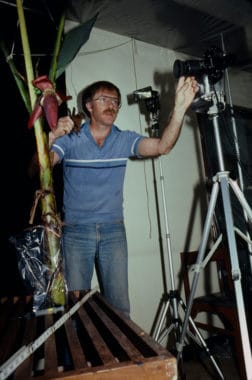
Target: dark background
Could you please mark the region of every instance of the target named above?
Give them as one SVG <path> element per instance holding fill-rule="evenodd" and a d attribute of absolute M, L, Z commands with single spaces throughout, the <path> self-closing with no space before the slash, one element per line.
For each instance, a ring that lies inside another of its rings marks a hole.
<path fill-rule="evenodd" d="M 0 295 L 19 294 L 26 292 L 18 271 L 15 247 L 10 243 L 9 239 L 29 227 L 29 218 L 35 192 L 39 187 L 38 175 L 30 177 L 29 168 L 33 155 L 36 151 L 35 135 L 33 129 L 28 129 L 27 125 L 29 116 L 21 97 L 13 76 L 1 50 L 0 51 L 1 95 L 1 182 L 2 186 L 1 219 L 0 260 Z M 30 2 L 25 1 L 25 15 L 28 35 L 34 68 L 35 76 L 48 74 L 57 31 L 58 22 L 65 2 L 53 0 L 50 9 L 46 6 L 46 2 L 36 1 L 36 11 L 28 6 Z M 18 16 L 16 6 L 0 3 L 0 38 L 4 43 L 10 55 L 12 51 L 15 65 L 21 75 L 26 77 L 19 29 L 17 24 Z M 60 208 L 61 196 L 58 181 L 59 176 L 55 175 L 55 191 L 57 200 Z M 57 88 L 64 88 L 64 75 L 58 81 Z M 38 209 L 37 213 L 38 219 L 40 214 Z"/>
<path fill-rule="evenodd" d="M 237 106 L 231 107 L 227 105 L 225 109 L 217 114 L 216 121 L 220 135 L 221 151 L 224 164 L 224 170 L 229 172 L 228 176 L 232 180 L 243 180 L 243 193 L 251 208 L 252 205 L 252 110 Z M 208 179 L 206 189 L 210 198 L 211 195 L 214 176 L 220 171 L 216 142 L 212 117 L 204 113 L 199 113 L 198 119 L 205 165 L 205 172 Z M 243 290 L 245 297 L 244 299 L 252 311 L 251 293 L 252 295 L 252 275 L 250 259 L 250 254 L 247 243 L 236 233 L 237 251 L 241 275 Z M 233 216 L 234 226 L 245 234 L 252 234 L 252 224 L 247 221 L 244 215 L 244 211 L 237 197 L 234 193 L 231 186 L 229 186 L 229 191 Z M 232 227 L 226 225 L 222 197 L 220 188 L 216 204 L 214 218 L 218 234 L 223 233 L 223 242 L 228 250 L 227 233 L 227 229 Z"/>

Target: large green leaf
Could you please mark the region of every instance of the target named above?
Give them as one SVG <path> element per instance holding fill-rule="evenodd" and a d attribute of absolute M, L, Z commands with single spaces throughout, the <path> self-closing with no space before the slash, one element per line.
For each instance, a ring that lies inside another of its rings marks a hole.
<path fill-rule="evenodd" d="M 63 41 L 59 54 L 56 75 L 56 79 L 64 72 L 66 68 L 72 61 L 77 54 L 82 45 L 89 39 L 90 33 L 99 13 L 97 13 L 93 18 L 89 20 L 82 24 L 81 24 L 67 32 Z"/>

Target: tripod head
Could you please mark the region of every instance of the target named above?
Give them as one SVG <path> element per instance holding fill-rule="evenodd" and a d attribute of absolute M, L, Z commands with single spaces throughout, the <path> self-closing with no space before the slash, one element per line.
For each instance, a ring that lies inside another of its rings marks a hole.
<path fill-rule="evenodd" d="M 207 74 L 205 74 L 198 80 L 199 90 L 197 96 L 193 101 L 191 107 L 192 110 L 198 113 L 206 113 L 209 115 L 215 115 L 225 110 L 225 93 L 223 87 L 221 86 L 221 82 L 215 83 L 217 84 L 212 84 Z"/>

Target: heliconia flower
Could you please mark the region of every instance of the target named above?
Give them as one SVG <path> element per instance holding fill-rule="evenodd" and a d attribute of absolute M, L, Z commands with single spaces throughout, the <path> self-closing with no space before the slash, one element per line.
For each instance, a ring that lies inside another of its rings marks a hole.
<path fill-rule="evenodd" d="M 36 120 L 44 114 L 46 118 L 48 124 L 51 130 L 55 129 L 57 125 L 58 115 L 58 107 L 64 102 L 72 98 L 71 96 L 66 96 L 54 90 L 53 82 L 45 75 L 36 78 L 32 81 L 33 85 L 37 88 L 42 92 L 38 98 L 36 102 L 35 106 L 30 116 L 28 123 L 28 128 L 32 128 Z"/>

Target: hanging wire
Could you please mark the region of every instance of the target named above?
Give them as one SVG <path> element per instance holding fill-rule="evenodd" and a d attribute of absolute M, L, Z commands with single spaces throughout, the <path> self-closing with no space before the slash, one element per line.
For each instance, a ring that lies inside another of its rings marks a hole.
<path fill-rule="evenodd" d="M 147 210 L 149 225 L 149 237 L 151 240 L 152 232 L 152 225 L 150 213 L 150 201 L 148 188 L 147 181 L 146 163 L 145 159 L 143 163 L 144 167 L 144 168 L 145 188 L 147 200 Z M 137 91 L 138 86 L 137 75 L 136 65 L 135 56 L 136 42 L 134 38 L 132 36 L 131 43 L 132 59 L 134 76 L 135 82 L 135 88 Z M 138 113 L 140 129 L 140 130 L 142 134 L 142 125 L 141 121 L 140 112 Z"/>

